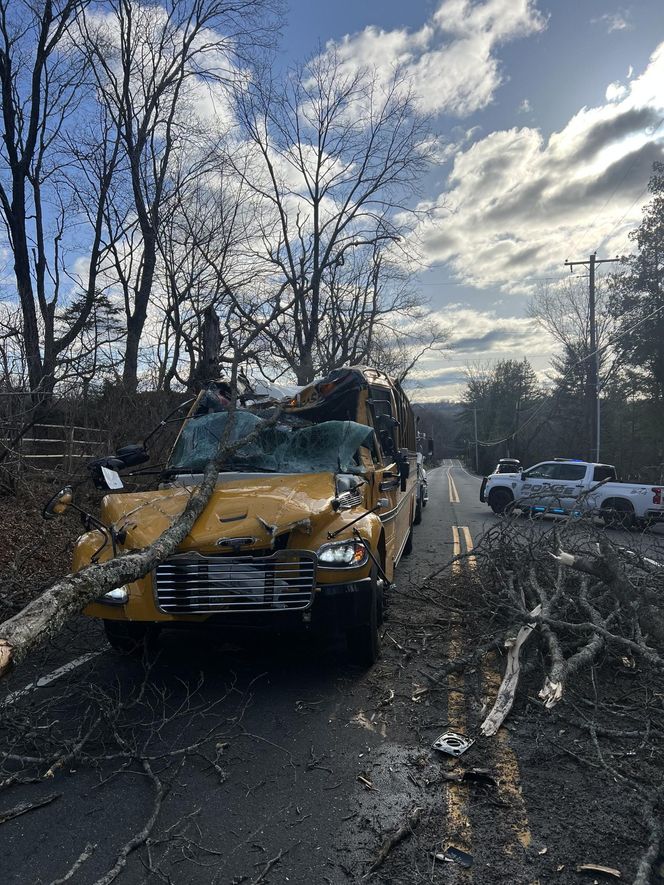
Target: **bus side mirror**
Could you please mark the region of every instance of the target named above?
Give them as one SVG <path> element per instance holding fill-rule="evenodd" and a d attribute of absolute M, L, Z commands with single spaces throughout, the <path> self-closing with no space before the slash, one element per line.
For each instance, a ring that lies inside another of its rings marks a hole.
<path fill-rule="evenodd" d="M 401 483 L 400 487 L 402 491 L 406 491 L 407 483 L 410 473 L 410 463 L 408 457 L 408 451 L 405 449 L 400 449 L 396 457 L 396 462 L 399 468 L 399 471 Z"/>
<path fill-rule="evenodd" d="M 73 501 L 73 491 L 71 486 L 66 486 L 57 492 L 44 506 L 42 512 L 43 519 L 52 519 L 60 515 L 64 515 L 71 505 Z"/>
<path fill-rule="evenodd" d="M 147 462 L 151 457 L 143 445 L 131 444 L 117 449 L 115 455 L 116 458 L 121 461 L 125 467 L 133 467 Z"/>
<path fill-rule="evenodd" d="M 434 455 L 434 440 L 429 438 L 428 443 L 428 453 L 429 457 L 433 457 Z"/>

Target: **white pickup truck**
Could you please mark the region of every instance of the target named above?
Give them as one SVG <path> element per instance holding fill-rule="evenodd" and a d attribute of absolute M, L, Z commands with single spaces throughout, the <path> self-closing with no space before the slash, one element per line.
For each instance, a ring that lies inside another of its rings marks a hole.
<path fill-rule="evenodd" d="M 480 501 L 488 504 L 495 513 L 501 513 L 512 508 L 553 514 L 590 513 L 602 517 L 607 524 L 626 526 L 650 523 L 664 519 L 663 487 L 617 481 L 615 468 L 611 465 L 564 459 L 556 459 L 540 463 L 518 473 L 496 473 L 484 478 L 480 492 Z"/>

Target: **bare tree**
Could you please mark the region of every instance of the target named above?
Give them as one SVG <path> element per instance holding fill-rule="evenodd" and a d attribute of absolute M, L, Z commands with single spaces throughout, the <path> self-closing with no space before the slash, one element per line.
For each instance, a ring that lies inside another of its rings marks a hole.
<path fill-rule="evenodd" d="M 561 355 L 552 360 L 557 395 L 554 402 L 560 410 L 559 423 L 570 422 L 576 429 L 575 436 L 580 446 L 585 449 L 589 458 L 593 457 L 593 435 L 595 392 L 594 360 L 598 357 L 592 352 L 588 285 L 584 277 L 582 280 L 571 279 L 562 284 L 543 286 L 533 297 L 529 306 L 529 313 L 554 339 L 561 348 Z M 596 345 L 599 358 L 599 385 L 602 390 L 613 380 L 619 367 L 616 353 L 610 344 L 616 328 L 616 322 L 608 310 L 608 290 L 600 279 L 596 289 Z M 570 428 L 566 428 L 563 435 L 569 437 Z"/>
<path fill-rule="evenodd" d="M 428 122 L 416 113 L 405 83 L 397 74 L 387 83 L 370 70 L 347 71 L 332 50 L 315 57 L 279 85 L 265 77 L 249 84 L 239 99 L 239 112 L 250 146 L 251 164 L 237 169 L 261 200 L 260 235 L 253 243 L 257 256 L 263 259 L 275 282 L 266 293 L 263 312 L 244 311 L 245 322 L 263 322 L 265 313 L 290 302 L 280 322 L 267 325 L 264 330 L 275 355 L 289 366 L 300 384 L 309 383 L 331 356 L 318 348 L 320 341 L 334 333 L 342 360 L 343 334 L 361 311 L 363 328 L 358 340 L 351 339 L 350 350 L 371 337 L 368 329 L 381 311 L 377 308 L 378 278 L 382 269 L 380 251 L 404 235 L 405 200 L 415 189 L 426 162 L 424 145 Z M 372 268 L 367 279 L 359 280 L 352 253 L 363 252 Z M 408 299 L 393 304 L 396 309 L 410 310 Z M 345 322 L 338 334 L 332 323 Z M 350 274 L 341 270 L 350 264 Z"/>
<path fill-rule="evenodd" d="M 563 348 L 585 346 L 586 350 L 590 351 L 590 319 L 588 287 L 585 278 L 581 281 L 574 279 L 564 281 L 562 285 L 546 285 L 539 289 L 532 298 L 529 307 L 529 313 Z M 597 345 L 600 352 L 602 374 L 607 375 L 611 370 L 613 365 L 612 354 L 607 350 L 615 328 L 615 321 L 608 312 L 608 292 L 600 279 L 596 288 L 596 311 Z"/>
<path fill-rule="evenodd" d="M 163 313 L 158 345 L 159 385 L 169 389 L 174 380 L 190 388 L 200 373 L 204 350 L 209 351 L 210 340 L 204 345 L 204 328 L 210 328 L 213 315 L 225 318 L 230 327 L 219 338 L 215 361 L 231 362 L 236 347 L 241 347 L 247 324 L 237 318 L 232 322 L 233 306 L 244 301 L 246 291 L 255 292 L 259 269 L 246 247 L 252 236 L 253 204 L 252 194 L 231 168 L 222 151 L 216 150 L 197 175 L 191 175 L 185 167 L 173 180 L 178 193 L 160 227 L 158 243 L 161 260 L 158 274 L 159 306 Z"/>
<path fill-rule="evenodd" d="M 126 235 L 138 259 L 128 264 L 120 263 L 126 317 L 127 335 L 123 379 L 127 389 L 135 389 L 138 382 L 139 350 L 155 281 L 159 254 L 158 239 L 162 218 L 168 203 L 178 195 L 171 185 L 171 172 L 178 158 L 188 155 L 199 159 L 204 131 L 198 106 L 225 99 L 219 88 L 231 85 L 236 76 L 236 63 L 247 63 L 249 53 L 269 43 L 273 29 L 265 14 L 275 5 L 271 0 L 194 0 L 186 3 L 170 0 L 159 6 L 142 5 L 134 0 L 109 0 L 102 15 L 86 15 L 83 25 L 84 38 L 98 84 L 100 97 L 120 132 L 127 190 L 131 197 L 131 230 Z"/>
<path fill-rule="evenodd" d="M 412 277 L 379 243 L 373 244 L 349 250 L 343 264 L 335 264 L 325 275 L 322 289 L 318 339 L 315 344 L 317 371 L 323 374 L 346 365 L 369 364 L 379 366 L 385 371 L 403 381 L 426 351 L 442 351 L 449 337 L 448 332 L 437 322 L 433 321 Z"/>
<path fill-rule="evenodd" d="M 105 248 L 102 237 L 102 208 L 116 166 L 117 144 L 112 125 L 100 127 L 95 143 L 95 163 L 85 169 L 89 185 L 94 180 L 94 199 L 79 201 L 71 180 L 84 157 L 72 155 L 67 148 L 79 140 L 73 133 L 90 91 L 85 88 L 86 62 L 73 41 L 72 31 L 88 0 L 64 0 L 34 4 L 24 0 L 0 0 L 0 88 L 2 96 L 2 144 L 0 148 L 0 206 L 12 253 L 17 291 L 22 313 L 22 332 L 29 384 L 37 402 L 54 390 L 58 358 L 76 339 L 92 311 L 97 292 L 96 278 Z M 71 231 L 77 227 L 82 206 L 87 227 L 86 248 L 88 255 L 86 279 L 71 279 L 66 256 L 74 244 Z M 58 327 L 57 310 L 72 288 L 83 295 L 77 301 L 79 310 L 66 327 Z"/>

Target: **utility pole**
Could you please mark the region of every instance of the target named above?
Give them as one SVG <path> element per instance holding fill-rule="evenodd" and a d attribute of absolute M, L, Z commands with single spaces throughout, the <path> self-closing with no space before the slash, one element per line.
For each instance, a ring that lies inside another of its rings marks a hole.
<path fill-rule="evenodd" d="M 474 416 L 474 423 L 475 445 L 475 470 L 478 475 L 479 473 L 479 451 L 478 436 L 477 413 L 477 407 L 473 408 Z"/>
<path fill-rule="evenodd" d="M 596 253 L 592 253 L 587 261 L 565 261 L 565 266 L 570 266 L 570 273 L 576 265 L 589 266 L 589 314 L 590 336 L 590 351 L 588 359 L 588 382 L 587 399 L 590 405 L 591 445 L 594 440 L 595 446 L 595 461 L 599 463 L 600 453 L 601 425 L 600 404 L 600 356 L 597 341 L 596 306 L 595 275 L 595 268 L 597 264 L 618 262 L 620 258 L 608 259 L 597 259 Z"/>

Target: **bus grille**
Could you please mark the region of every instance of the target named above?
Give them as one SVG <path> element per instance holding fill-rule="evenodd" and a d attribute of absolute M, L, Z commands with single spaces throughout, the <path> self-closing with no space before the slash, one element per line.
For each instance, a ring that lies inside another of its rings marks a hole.
<path fill-rule="evenodd" d="M 155 583 L 158 606 L 162 611 L 173 614 L 191 614 L 244 611 L 277 611 L 302 610 L 308 608 L 312 602 L 316 571 L 316 555 L 304 551 L 281 550 L 268 555 L 230 555 L 204 556 L 197 554 L 183 554 L 173 557 L 156 567 Z"/>

